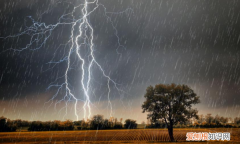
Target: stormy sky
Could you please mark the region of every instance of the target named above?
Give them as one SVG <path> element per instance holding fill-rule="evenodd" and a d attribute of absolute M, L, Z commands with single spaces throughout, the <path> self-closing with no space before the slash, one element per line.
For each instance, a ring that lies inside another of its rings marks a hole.
<path fill-rule="evenodd" d="M 146 119 L 146 114 L 142 114 L 141 106 L 144 100 L 144 96 L 147 86 L 161 83 L 168 84 L 172 83 L 189 85 L 200 97 L 201 103 L 196 106 L 201 114 L 209 113 L 232 117 L 240 116 L 239 106 L 240 102 L 240 37 L 240 1 L 212 0 L 128 0 L 99 0 L 100 4 L 104 5 L 95 10 L 88 18 L 94 30 L 94 56 L 107 74 L 117 83 L 117 87 L 124 91 L 119 92 L 111 82 L 110 86 L 111 90 L 110 97 L 113 108 L 113 116 L 119 118 L 129 118 L 136 119 L 139 123 Z M 67 55 L 70 48 L 69 40 L 71 35 L 71 25 L 59 25 L 52 31 L 51 35 L 40 49 L 36 49 L 42 41 L 31 45 L 26 49 L 20 52 L 11 49 L 21 49 L 29 45 L 31 36 L 27 35 L 3 38 L 10 35 L 17 35 L 33 25 L 32 19 L 46 25 L 56 24 L 62 15 L 72 12 L 73 8 L 84 2 L 80 0 L 71 1 L 43 0 L 0 0 L 0 13 L 0 115 L 15 119 L 39 120 L 68 119 L 76 120 L 74 113 L 72 99 L 64 99 L 64 90 L 60 90 L 56 97 L 57 87 L 47 88 L 52 84 L 62 84 L 64 80 L 62 77 L 67 69 L 67 61 L 63 61 Z M 107 95 L 108 91 L 107 80 L 102 74 L 99 68 L 95 65 L 92 69 L 91 91 L 90 95 L 92 110 L 92 114 L 101 114 L 109 118 L 109 111 Z M 71 56 L 71 70 L 69 74 L 69 80 L 73 93 L 82 99 L 82 90 L 80 82 L 81 74 L 81 63 L 76 60 L 76 56 Z M 82 108 L 83 102 L 78 102 L 78 114 L 82 119 Z M 82 14 L 78 8 L 74 14 L 74 18 L 81 18 Z M 83 49 L 82 54 L 86 56 L 89 51 Z M 66 17 L 65 21 L 73 20 L 73 17 Z M 106 17 L 105 8 L 108 16 L 111 20 Z M 58 61 L 62 63 L 53 63 Z"/>

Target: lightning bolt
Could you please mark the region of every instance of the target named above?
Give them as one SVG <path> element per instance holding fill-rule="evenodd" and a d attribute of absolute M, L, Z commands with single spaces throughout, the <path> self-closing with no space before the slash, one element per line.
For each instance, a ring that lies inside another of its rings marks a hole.
<path fill-rule="evenodd" d="M 110 100 L 110 95 L 111 91 L 110 84 L 111 84 L 120 92 L 125 92 L 119 88 L 117 83 L 111 79 L 110 75 L 111 74 L 107 75 L 104 69 L 101 65 L 96 59 L 94 53 L 94 30 L 89 21 L 89 16 L 100 7 L 104 9 L 104 15 L 108 21 L 112 26 L 115 32 L 114 34 L 117 38 L 118 45 L 116 51 L 119 55 L 118 48 L 125 48 L 120 42 L 117 29 L 114 24 L 111 18 L 108 14 L 122 14 L 133 10 L 129 8 L 124 11 L 120 12 L 107 12 L 106 7 L 97 0 L 92 1 L 84 0 L 84 3 L 74 7 L 71 13 L 64 14 L 59 18 L 57 23 L 55 24 L 46 25 L 45 23 L 35 21 L 31 16 L 27 17 L 34 23 L 30 26 L 24 26 L 26 27 L 22 32 L 18 34 L 0 38 L 5 39 L 12 38 L 16 38 L 23 35 L 30 35 L 30 41 L 25 47 L 16 49 L 17 48 L 9 48 L 1 53 L 11 50 L 15 52 L 21 52 L 25 50 L 32 50 L 34 51 L 40 49 L 44 46 L 54 30 L 61 25 L 71 25 L 71 34 L 70 38 L 66 44 L 60 44 L 56 51 L 63 46 L 66 47 L 71 46 L 66 56 L 58 61 L 53 61 L 53 59 L 47 64 L 54 64 L 48 70 L 52 68 L 58 64 L 67 61 L 67 67 L 64 75 L 58 78 L 48 86 L 47 91 L 53 87 L 57 87 L 57 91 L 50 100 L 45 103 L 51 103 L 49 107 L 53 104 L 53 100 L 57 97 L 62 89 L 65 89 L 65 94 L 64 98 L 55 103 L 55 109 L 56 105 L 65 100 L 66 116 L 67 112 L 67 108 L 69 101 L 74 100 L 74 113 L 78 121 L 79 120 L 78 109 L 78 102 L 83 101 L 84 103 L 82 107 L 84 112 L 83 118 L 86 120 L 91 118 L 91 98 L 90 94 L 91 88 L 91 75 L 93 65 L 96 65 L 107 80 L 107 85 L 108 91 L 107 95 L 108 101 L 108 107 L 110 107 L 110 117 L 112 117 L 112 104 Z M 69 80 L 69 72 L 71 69 L 71 57 L 74 53 L 81 63 L 81 77 L 80 81 L 83 92 L 85 99 L 83 100 L 77 96 L 73 94 Z M 86 47 L 89 48 L 90 52 L 88 59 L 84 58 L 83 53 L 80 51 Z M 80 19 L 75 19 L 74 13 L 79 9 L 80 9 L 82 15 Z M 60 84 L 56 84 L 57 80 L 64 78 L 64 82 Z M 94 7 L 90 11 L 89 12 L 90 5 Z M 72 19 L 66 18 L 66 17 L 71 15 Z M 37 45 L 34 47 L 33 45 Z"/>

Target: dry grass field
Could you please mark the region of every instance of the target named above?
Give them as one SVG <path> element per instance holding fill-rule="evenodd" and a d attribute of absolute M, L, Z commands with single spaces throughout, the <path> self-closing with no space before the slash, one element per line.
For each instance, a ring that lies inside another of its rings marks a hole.
<path fill-rule="evenodd" d="M 82 143 L 159 143 L 163 143 L 169 141 L 167 129 L 138 129 L 134 130 L 103 130 L 95 131 L 97 130 L 75 131 L 61 131 L 39 132 L 16 132 L 0 133 L 0 143 L 27 143 L 31 144 L 40 143 L 48 144 L 53 143 L 75 143 L 73 144 Z M 174 136 L 178 143 L 187 143 L 189 144 L 193 142 L 186 142 L 186 133 L 189 132 L 231 132 L 231 141 L 229 142 L 236 143 L 240 143 L 240 128 L 228 128 L 230 129 L 225 128 L 197 129 L 186 129 L 188 128 L 180 129 L 175 128 L 174 131 Z"/>

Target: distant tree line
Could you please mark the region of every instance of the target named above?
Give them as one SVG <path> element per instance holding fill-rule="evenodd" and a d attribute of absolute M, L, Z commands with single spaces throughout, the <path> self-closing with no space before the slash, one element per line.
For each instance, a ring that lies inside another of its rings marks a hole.
<path fill-rule="evenodd" d="M 176 123 L 178 124 L 174 125 L 174 128 L 194 127 L 211 128 L 225 127 L 230 128 L 240 128 L 240 117 L 238 117 L 234 118 L 234 119 L 217 115 L 215 117 L 210 114 L 206 114 L 208 115 L 200 115 L 199 114 L 198 119 L 190 119 L 184 123 Z M 167 126 L 164 121 L 159 120 L 155 121 L 151 121 L 151 119 L 150 118 L 148 124 L 146 124 L 146 128 L 167 128 Z"/>
<path fill-rule="evenodd" d="M 47 122 L 39 121 L 28 121 L 19 119 L 15 120 L 11 120 L 2 116 L 1 118 L 0 116 L 0 132 L 13 132 L 17 130 L 18 129 L 20 129 L 28 127 L 28 131 L 52 131 L 75 130 L 94 130 L 117 129 L 136 129 L 137 125 L 136 120 L 128 119 L 125 120 L 123 125 L 122 123 L 122 119 L 121 118 L 119 122 L 116 118 L 105 119 L 102 115 L 94 115 L 91 120 L 70 121 L 72 120 L 61 121 L 57 120 L 53 121 L 45 121 Z M 210 128 L 225 127 L 232 128 L 230 127 L 236 128 L 240 128 L 240 117 L 235 117 L 234 119 L 217 115 L 215 117 L 210 114 L 206 114 L 208 115 L 200 115 L 199 114 L 198 119 L 190 119 L 184 123 L 179 123 L 173 126 L 176 128 L 195 127 Z M 143 122 L 143 125 L 145 125 L 145 128 L 167 128 L 167 126 L 165 122 L 160 120 L 155 121 L 151 121 L 151 118 L 147 123 Z"/>
<path fill-rule="evenodd" d="M 89 129 L 96 130 L 113 129 L 120 129 L 124 128 L 129 129 L 133 129 L 137 128 L 137 124 L 135 120 L 127 119 L 126 118 L 124 126 L 122 123 L 122 119 L 121 118 L 119 122 L 117 119 L 112 117 L 109 119 L 104 119 L 103 115 L 94 115 L 92 119 L 90 120 L 84 121 L 86 120 L 76 121 L 74 123 L 77 127 L 78 130 L 82 130 Z"/>
<path fill-rule="evenodd" d="M 31 122 L 28 129 L 30 131 L 55 131 L 70 130 L 74 130 L 74 126 L 72 121 L 71 120 L 61 121 L 56 120 L 54 121 L 46 121 L 48 122 L 35 121 Z"/>
<path fill-rule="evenodd" d="M 137 128 L 137 125 L 136 120 L 126 119 L 124 124 L 122 124 L 122 120 L 121 118 L 119 122 L 116 118 L 111 117 L 110 119 L 106 119 L 101 115 L 95 115 L 89 120 L 71 121 L 72 120 L 61 121 L 57 120 L 53 121 L 44 121 L 46 122 L 40 121 L 29 121 L 17 119 L 18 120 L 11 120 L 4 117 L 0 117 L 0 132 L 13 132 L 24 127 L 28 127 L 28 131 L 54 131 L 73 130 L 88 130 L 86 129 L 94 130 L 115 129 L 122 129 L 124 128 L 129 129 L 133 129 Z"/>

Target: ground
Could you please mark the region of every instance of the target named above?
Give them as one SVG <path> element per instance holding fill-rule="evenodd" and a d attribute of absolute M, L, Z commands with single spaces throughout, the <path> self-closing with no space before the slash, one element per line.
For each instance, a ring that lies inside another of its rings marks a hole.
<path fill-rule="evenodd" d="M 31 144 L 42 143 L 46 144 L 53 143 L 59 144 L 61 143 L 65 144 L 72 143 L 76 144 L 81 143 L 165 143 L 169 141 L 167 129 L 138 129 L 134 130 L 99 130 L 71 131 L 61 131 L 39 132 L 8 132 L 0 133 L 0 143 L 22 143 L 20 144 L 27 143 Z M 186 133 L 189 132 L 231 132 L 231 143 L 240 143 L 240 128 L 212 128 L 208 129 L 198 128 L 174 128 L 174 137 L 178 142 L 176 143 L 185 143 L 189 144 L 194 142 L 186 142 Z M 210 142 L 213 143 L 220 143 L 218 142 Z"/>

